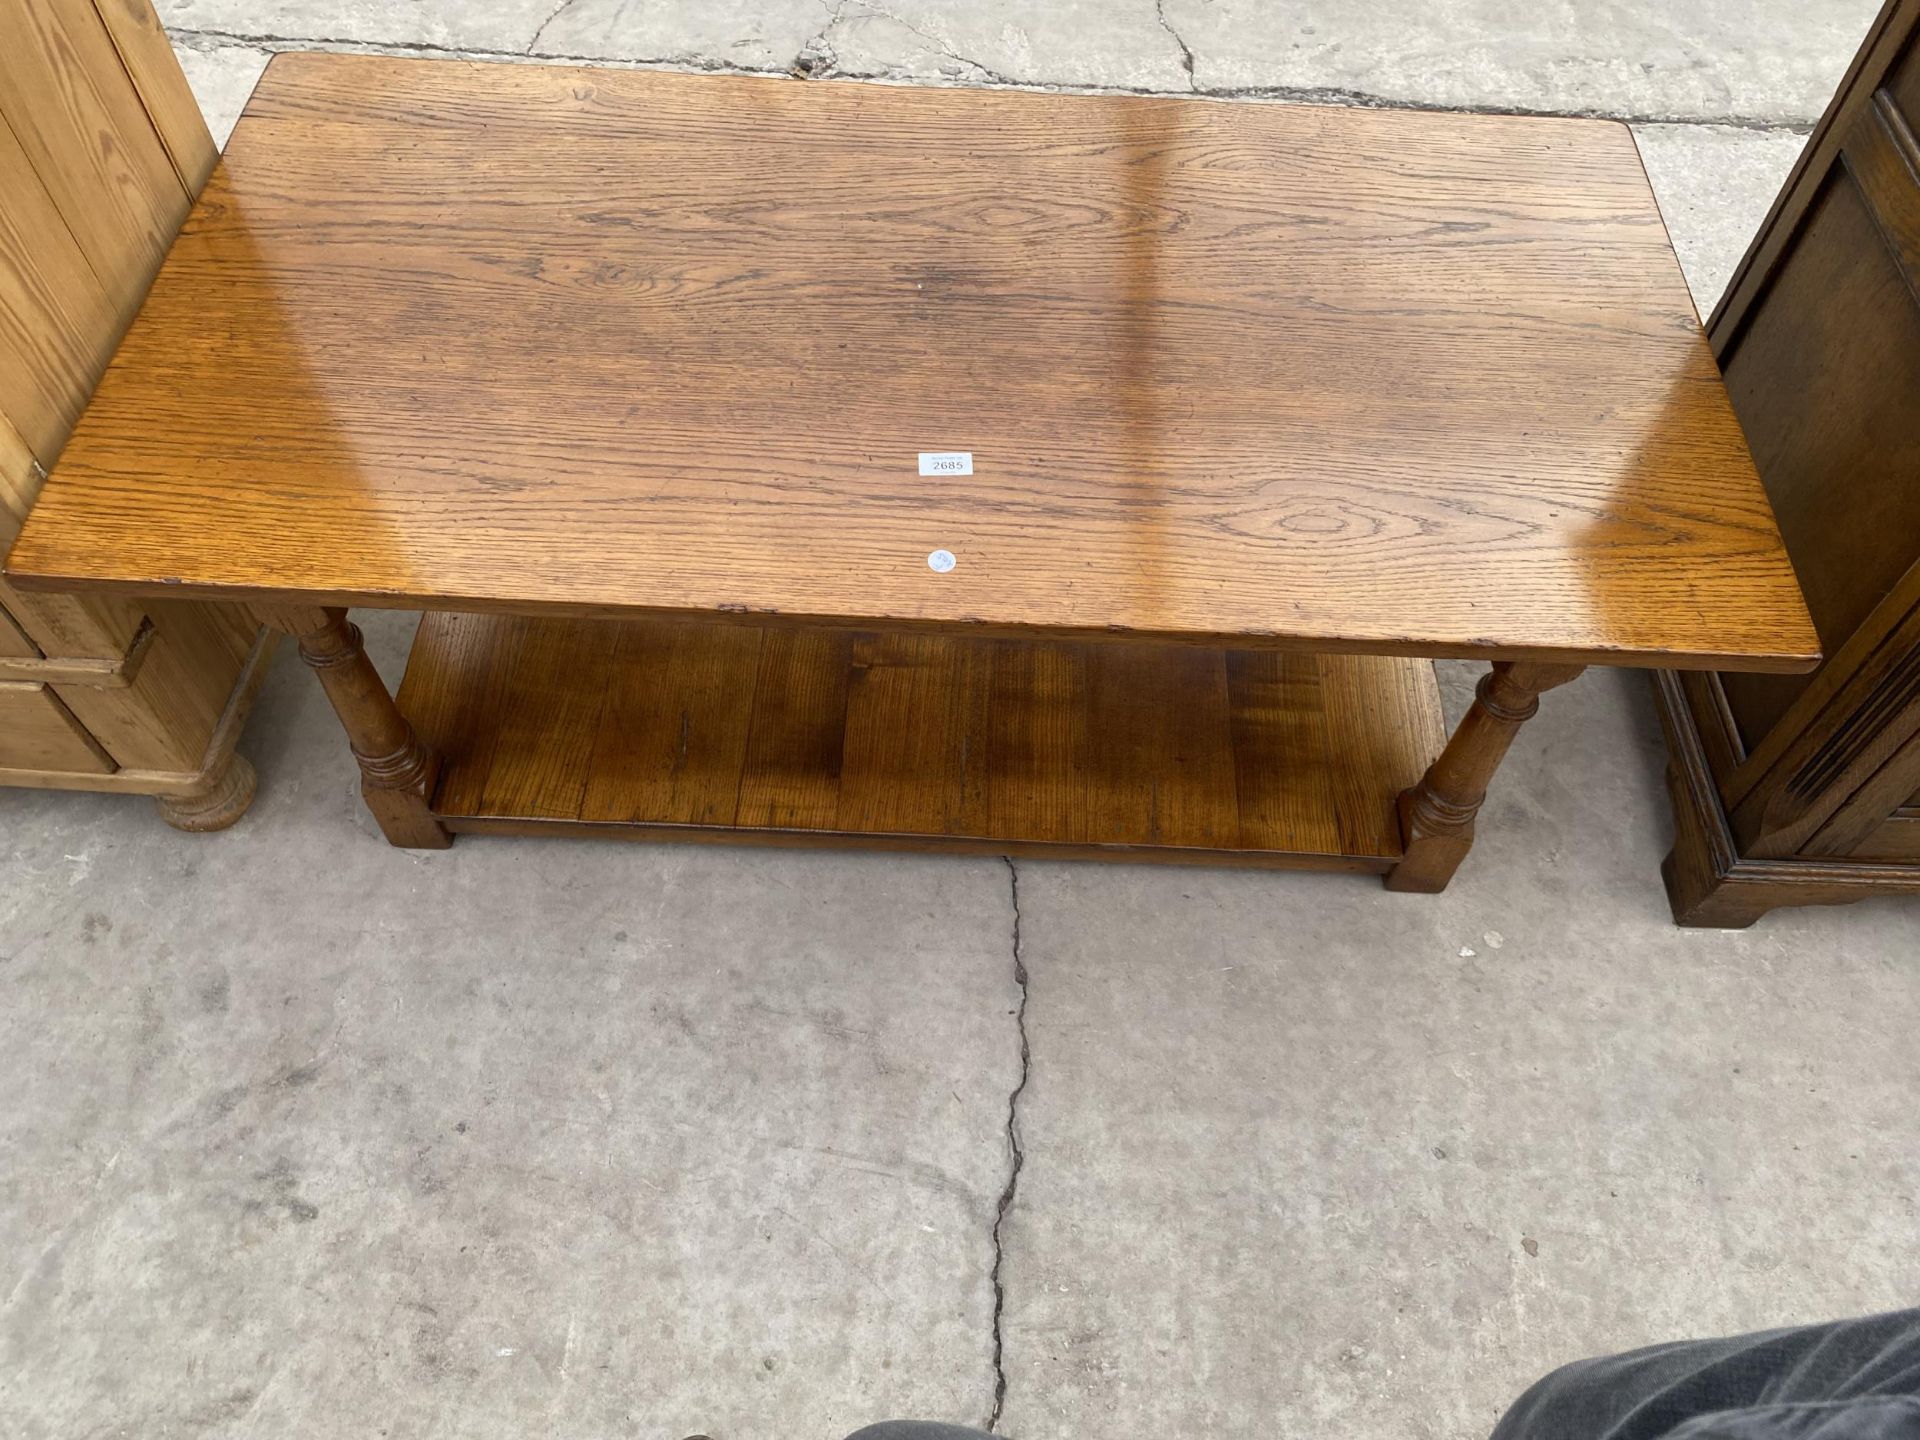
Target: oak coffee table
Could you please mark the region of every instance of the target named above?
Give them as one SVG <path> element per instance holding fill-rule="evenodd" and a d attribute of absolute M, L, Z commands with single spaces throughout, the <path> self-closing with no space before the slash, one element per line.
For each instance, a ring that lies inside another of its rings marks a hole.
<path fill-rule="evenodd" d="M 1819 646 L 1627 129 L 1609 122 L 865 85 L 329 55 L 275 59 L 9 558 L 19 585 L 239 601 L 298 639 L 350 734 L 370 807 L 395 845 L 443 847 L 457 831 L 624 834 L 1374 870 L 1396 889 L 1439 890 L 1464 856 L 1490 773 L 1539 694 L 1594 664 L 1801 672 Z M 351 605 L 426 610 L 396 703 L 344 617 Z M 1432 657 L 1491 660 L 1478 700 L 1450 741 L 1443 732 Z"/>

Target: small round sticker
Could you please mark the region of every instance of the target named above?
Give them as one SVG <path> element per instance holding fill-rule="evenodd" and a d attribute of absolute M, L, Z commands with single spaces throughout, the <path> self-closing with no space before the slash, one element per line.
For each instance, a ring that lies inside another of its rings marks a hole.
<path fill-rule="evenodd" d="M 928 554 L 927 561 L 930 569 L 937 573 L 945 574 L 951 571 L 955 568 L 957 561 L 953 553 L 945 549 L 937 549 Z"/>

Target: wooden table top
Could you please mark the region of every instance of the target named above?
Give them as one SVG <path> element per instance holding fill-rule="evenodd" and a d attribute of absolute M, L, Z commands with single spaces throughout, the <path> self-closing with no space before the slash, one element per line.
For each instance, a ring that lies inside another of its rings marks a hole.
<path fill-rule="evenodd" d="M 403 607 L 601 614 L 692 611 L 887 626 L 1193 639 L 1235 645 L 1781 670 L 1808 669 L 1818 643 L 1627 130 L 1613 123 L 1129 97 L 1086 97 L 328 55 L 276 58 L 9 559 L 20 582 Z M 920 474 L 920 452 L 970 452 L 972 474 Z"/>

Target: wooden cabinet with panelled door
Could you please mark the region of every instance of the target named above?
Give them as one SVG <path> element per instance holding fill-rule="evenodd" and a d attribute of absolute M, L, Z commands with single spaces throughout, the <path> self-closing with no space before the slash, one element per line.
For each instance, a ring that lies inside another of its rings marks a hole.
<path fill-rule="evenodd" d="M 149 0 L 4 0 L 0 5 L 0 555 L 9 546 L 216 159 L 215 148 Z M 0 785 L 97 790 L 156 796 L 163 816 L 181 829 L 216 829 L 240 817 L 253 796 L 254 773 L 233 747 L 271 655 L 270 641 L 241 610 L 201 604 L 24 594 L 0 580 Z"/>
<path fill-rule="evenodd" d="M 1845 902 L 1883 893 L 1920 894 L 1920 143 L 1920 0 L 1889 0 L 1711 321 L 1708 332 L 1829 659 L 1810 677 L 1662 673 L 1657 690 L 1670 748 L 1677 840 L 1665 870 L 1675 916 L 1683 924 L 1740 928 L 1776 906 Z"/>

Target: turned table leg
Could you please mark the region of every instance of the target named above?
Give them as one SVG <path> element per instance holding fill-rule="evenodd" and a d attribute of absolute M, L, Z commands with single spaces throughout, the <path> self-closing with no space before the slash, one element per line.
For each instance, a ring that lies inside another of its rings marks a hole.
<path fill-rule="evenodd" d="M 401 848 L 447 849 L 453 838 L 430 809 L 440 759 L 419 741 L 363 649 L 361 632 L 347 620 L 344 608 L 261 609 L 262 621 L 296 637 L 302 660 L 315 671 L 347 733 L 361 771 L 363 799 L 390 843 Z"/>
<path fill-rule="evenodd" d="M 1403 859 L 1384 878 L 1389 890 L 1435 894 L 1444 889 L 1472 846 L 1475 816 L 1484 800 L 1488 784 L 1520 726 L 1537 712 L 1539 694 L 1577 678 L 1583 666 L 1523 661 L 1501 661 L 1480 681 L 1473 705 L 1419 784 L 1399 795 L 1398 808 L 1406 848 Z"/>

